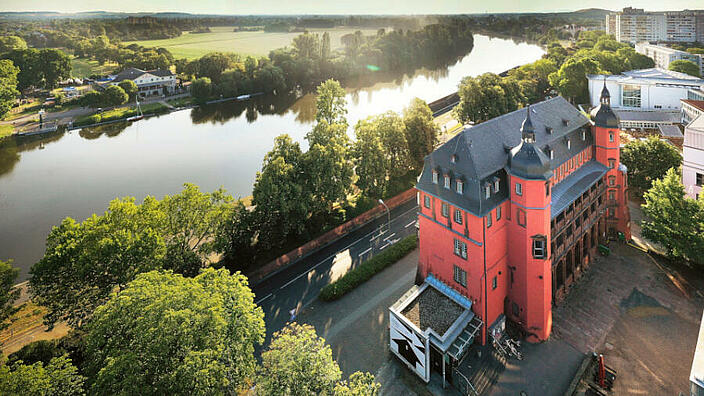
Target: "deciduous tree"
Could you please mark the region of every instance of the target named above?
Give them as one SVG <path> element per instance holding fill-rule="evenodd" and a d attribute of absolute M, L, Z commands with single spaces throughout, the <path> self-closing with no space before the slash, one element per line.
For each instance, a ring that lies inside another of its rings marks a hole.
<path fill-rule="evenodd" d="M 138 275 L 124 290 L 113 294 L 108 302 L 96 310 L 95 315 L 87 327 L 86 346 L 88 361 L 86 366 L 91 394 L 130 394 L 153 395 L 182 394 L 236 394 L 246 389 L 255 372 L 256 364 L 254 348 L 263 341 L 265 331 L 262 310 L 253 303 L 254 296 L 248 286 L 246 277 L 238 273 L 232 275 L 225 269 L 215 270 L 211 268 L 192 279 L 168 272 L 154 271 Z"/>
<path fill-rule="evenodd" d="M 135 82 L 131 80 L 127 79 L 122 81 L 118 84 L 119 87 L 123 89 L 126 94 L 128 95 L 129 101 L 134 101 L 138 90 L 138 88 Z"/>
<path fill-rule="evenodd" d="M 404 111 L 403 119 L 405 127 L 405 134 L 409 150 L 409 158 L 412 167 L 418 172 L 422 169 L 425 157 L 432 152 L 437 141 L 437 136 L 439 129 L 435 123 L 433 117 L 432 112 L 428 105 L 420 99 L 414 98 L 409 106 Z"/>
<path fill-rule="evenodd" d="M 557 72 L 550 74 L 549 79 L 551 84 L 559 93 L 575 103 L 586 103 L 588 99 L 587 81 L 586 74 L 597 74 L 601 72 L 598 63 L 590 58 L 580 58 L 582 59 L 568 58 Z"/>
<path fill-rule="evenodd" d="M 101 102 L 103 106 L 109 107 L 114 106 L 118 106 L 126 103 L 129 98 L 128 94 L 119 86 L 109 85 L 101 94 Z"/>
<path fill-rule="evenodd" d="M 78 396 L 86 394 L 83 388 L 85 378 L 81 376 L 68 358 L 64 356 L 51 359 L 47 365 L 38 362 L 31 365 L 17 364 L 11 368 L 7 365 L 0 366 L 0 394 L 7 395 L 27 395 L 36 396 L 45 395 L 68 396 Z"/>
<path fill-rule="evenodd" d="M 693 62 L 689 60 L 684 60 L 676 60 L 670 63 L 668 68 L 669 70 L 684 73 L 696 77 L 701 77 L 700 69 L 699 69 L 698 65 Z"/>
<path fill-rule="evenodd" d="M 621 160 L 628 170 L 628 181 L 631 186 L 637 188 L 640 192 L 644 192 L 650 189 L 653 181 L 664 177 L 667 171 L 671 168 L 676 168 L 680 165 L 682 158 L 677 149 L 670 144 L 655 137 L 649 137 L 646 141 L 634 140 L 627 143 L 621 152 Z"/>
<path fill-rule="evenodd" d="M 4 261 L 0 260 L 0 330 L 7 328 L 10 324 L 6 320 L 17 311 L 14 305 L 15 300 L 19 297 L 20 292 L 19 288 L 14 288 L 15 281 L 18 274 L 19 270 L 11 265 L 11 261 Z"/>
<path fill-rule="evenodd" d="M 17 89 L 18 81 L 17 77 L 20 70 L 9 60 L 0 60 L 0 120 L 8 114 L 16 100 L 19 93 Z"/>
<path fill-rule="evenodd" d="M 23 50 L 28 48 L 27 43 L 20 37 L 12 35 L 4 36 L 0 37 L 0 55 L 9 52 L 13 50 Z"/>
<path fill-rule="evenodd" d="M 316 106 L 317 110 L 316 117 L 317 122 L 325 121 L 329 124 L 347 124 L 346 116 L 347 112 L 346 107 L 345 90 L 341 87 L 340 82 L 330 79 L 317 86 L 317 99 Z"/>

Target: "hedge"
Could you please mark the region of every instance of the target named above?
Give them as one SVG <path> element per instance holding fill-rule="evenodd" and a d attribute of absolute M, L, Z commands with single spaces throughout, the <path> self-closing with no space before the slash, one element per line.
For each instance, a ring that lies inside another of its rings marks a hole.
<path fill-rule="evenodd" d="M 128 118 L 139 114 L 139 110 L 137 108 L 121 107 L 98 114 L 93 114 L 91 115 L 78 117 L 73 124 L 75 126 L 80 126 L 96 124 L 98 123 Z M 158 103 L 153 103 L 142 106 L 142 110 L 144 115 L 165 113 L 169 112 L 169 108 L 163 104 L 156 102 Z"/>
<path fill-rule="evenodd" d="M 403 239 L 350 271 L 342 277 L 324 287 L 321 291 L 319 298 L 324 301 L 332 301 L 338 299 L 369 279 L 376 274 L 405 256 L 417 247 L 417 235 L 412 235 Z"/>

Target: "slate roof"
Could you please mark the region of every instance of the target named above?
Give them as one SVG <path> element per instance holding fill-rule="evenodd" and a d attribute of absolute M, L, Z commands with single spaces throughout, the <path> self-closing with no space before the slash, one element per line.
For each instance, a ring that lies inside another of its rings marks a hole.
<path fill-rule="evenodd" d="M 110 82 L 120 82 L 128 79 L 133 80 L 141 76 L 146 73 L 161 77 L 170 76 L 174 74 L 171 71 L 166 69 L 158 69 L 147 71 L 131 67 L 130 67 L 117 74 L 115 78 Z"/>
<path fill-rule="evenodd" d="M 610 168 L 594 160 L 590 160 L 583 165 L 552 188 L 551 205 L 551 218 L 554 218 L 566 209 L 570 203 L 580 196 L 599 180 Z"/>
<path fill-rule="evenodd" d="M 465 129 L 426 157 L 424 168 L 417 184 L 418 189 L 479 216 L 483 216 L 507 198 L 507 166 L 511 149 L 521 143 L 521 125 L 526 117 L 526 109 L 523 108 Z M 549 158 L 552 150 L 551 169 L 555 169 L 570 158 L 592 144 L 593 140 L 590 129 L 590 121 L 564 98 L 559 96 L 530 106 L 531 118 L 535 131 L 535 145 L 543 150 Z M 497 194 L 492 187 L 489 199 L 485 199 L 484 186 L 498 179 L 500 187 Z M 451 188 L 447 189 L 443 187 L 443 174 L 451 175 Z M 464 181 L 464 193 L 460 194 L 456 192 L 456 180 Z M 433 169 L 439 172 L 438 185 L 432 182 Z M 566 149 L 568 138 L 571 143 L 570 150 Z M 456 163 L 451 161 L 452 154 L 456 155 Z M 582 141 L 582 131 L 586 132 Z"/>
<path fill-rule="evenodd" d="M 678 125 L 663 125 L 661 124 L 657 126 L 659 130 L 661 135 L 666 137 L 677 138 L 683 138 L 683 135 Z"/>

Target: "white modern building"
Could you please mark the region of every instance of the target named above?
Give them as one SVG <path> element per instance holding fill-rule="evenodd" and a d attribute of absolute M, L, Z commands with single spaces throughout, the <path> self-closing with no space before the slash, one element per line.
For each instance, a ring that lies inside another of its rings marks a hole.
<path fill-rule="evenodd" d="M 690 373 L 690 396 L 704 396 L 704 313 L 703 318 L 700 324 L 700 328 Z"/>
<path fill-rule="evenodd" d="M 109 83 L 111 85 L 118 85 L 121 81 L 128 80 L 134 81 L 138 88 L 138 94 L 143 97 L 158 95 L 168 95 L 174 92 L 176 85 L 176 75 L 169 70 L 159 69 L 147 71 L 135 68 L 127 68 L 115 76 Z"/>
<path fill-rule="evenodd" d="M 704 100 L 682 99 L 681 123 L 684 125 L 688 125 L 692 121 L 704 113 Z"/>
<path fill-rule="evenodd" d="M 700 75 L 704 76 L 704 58 L 698 54 L 693 54 L 683 51 L 676 50 L 662 45 L 656 45 L 645 42 L 640 42 L 635 45 L 636 52 L 643 54 L 653 59 L 657 68 L 668 69 L 671 62 L 678 60 L 688 60 L 698 65 L 700 69 Z"/>
<path fill-rule="evenodd" d="M 590 100 L 590 104 L 594 107 L 599 105 L 600 93 L 605 82 L 607 88 L 611 94 L 611 105 L 613 109 L 632 110 L 667 110 L 679 112 L 681 107 L 680 99 L 688 99 L 688 89 L 702 89 L 704 85 L 704 79 L 695 77 L 682 73 L 656 68 L 650 68 L 625 72 L 619 75 L 587 75 Z"/>
<path fill-rule="evenodd" d="M 685 189 L 687 195 L 692 198 L 697 198 L 701 191 L 704 180 L 704 116 L 699 116 L 685 127 L 685 135 L 683 147 L 683 158 L 682 169 L 683 175 L 682 179 Z"/>
<path fill-rule="evenodd" d="M 606 32 L 615 36 L 618 41 L 636 43 L 643 41 L 654 42 L 662 41 L 671 42 L 691 42 L 704 40 L 704 11 L 700 10 L 694 11 L 689 10 L 665 12 L 647 12 L 643 9 L 628 7 L 619 12 L 608 14 L 606 18 Z"/>

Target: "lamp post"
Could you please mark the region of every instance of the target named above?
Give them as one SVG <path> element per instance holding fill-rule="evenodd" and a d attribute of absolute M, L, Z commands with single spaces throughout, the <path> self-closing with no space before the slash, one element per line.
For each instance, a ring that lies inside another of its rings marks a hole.
<path fill-rule="evenodd" d="M 382 199 L 379 199 L 378 202 L 386 208 L 387 214 L 387 228 L 390 233 L 390 212 L 388 207 Z"/>

